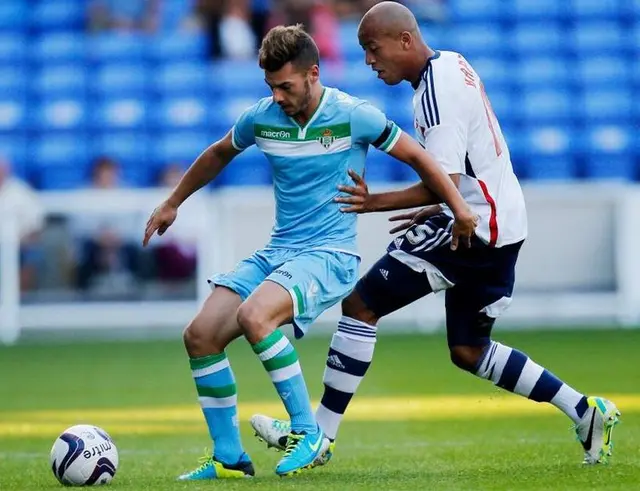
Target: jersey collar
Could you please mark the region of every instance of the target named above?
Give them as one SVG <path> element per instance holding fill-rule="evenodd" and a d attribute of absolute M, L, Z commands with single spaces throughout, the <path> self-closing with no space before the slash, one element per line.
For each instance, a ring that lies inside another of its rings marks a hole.
<path fill-rule="evenodd" d="M 414 90 L 417 90 L 419 86 L 421 81 L 431 62 L 431 61 L 439 58 L 441 53 L 437 50 L 434 50 L 434 54 L 432 56 L 428 58 L 426 63 L 421 72 L 419 77 L 416 81 L 412 82 L 412 86 Z"/>

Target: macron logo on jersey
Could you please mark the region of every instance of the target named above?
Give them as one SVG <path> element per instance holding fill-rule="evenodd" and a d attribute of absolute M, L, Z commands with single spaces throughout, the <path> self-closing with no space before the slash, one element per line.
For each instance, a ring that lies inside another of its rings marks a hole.
<path fill-rule="evenodd" d="M 291 139 L 291 133 L 287 131 L 283 130 L 278 131 L 270 130 L 261 130 L 260 136 L 266 138 L 282 140 L 285 139 Z"/>

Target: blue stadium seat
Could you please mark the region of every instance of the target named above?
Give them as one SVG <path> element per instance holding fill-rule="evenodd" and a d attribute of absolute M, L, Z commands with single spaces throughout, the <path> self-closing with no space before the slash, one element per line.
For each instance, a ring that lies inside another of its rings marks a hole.
<path fill-rule="evenodd" d="M 195 33 L 163 33 L 149 40 L 150 46 L 150 56 L 155 60 L 160 62 L 175 61 L 193 61 L 206 60 L 207 56 L 207 38 L 203 34 Z"/>
<path fill-rule="evenodd" d="M 584 170 L 587 177 L 594 179 L 614 179 L 633 180 L 636 176 L 633 154 L 633 143 L 635 139 L 635 132 L 631 127 L 615 126 L 607 126 L 595 127 L 588 131 L 581 140 L 585 143 L 587 151 Z"/>
<path fill-rule="evenodd" d="M 263 185 L 270 185 L 272 181 L 271 167 L 265 156 L 255 146 L 243 152 L 229 165 L 225 169 L 214 183 L 217 186 L 240 186 Z"/>
<path fill-rule="evenodd" d="M 160 5 L 160 30 L 167 33 L 174 33 L 178 31 L 186 17 L 192 14 L 194 3 L 193 1 L 177 0 L 164 0 Z"/>
<path fill-rule="evenodd" d="M 507 51 L 508 47 L 503 31 L 498 24 L 487 23 L 485 24 L 477 24 L 454 27 L 450 32 L 450 41 L 452 49 L 461 53 L 472 62 L 475 57 L 483 56 L 502 55 Z"/>
<path fill-rule="evenodd" d="M 502 59 L 495 57 L 478 57 L 473 61 L 472 66 L 481 79 L 487 91 L 493 91 L 493 89 L 503 89 L 509 86 L 511 82 L 513 72 L 511 64 Z"/>
<path fill-rule="evenodd" d="M 586 91 L 583 95 L 582 102 L 579 107 L 582 113 L 582 118 L 588 122 L 620 122 L 625 121 L 631 118 L 633 112 L 632 105 L 633 98 L 631 93 L 627 90 L 613 89 L 607 90 L 592 90 Z"/>
<path fill-rule="evenodd" d="M 495 21 L 501 20 L 504 16 L 504 2 L 493 0 L 449 0 L 449 5 L 450 19 L 454 24 L 462 22 Z"/>
<path fill-rule="evenodd" d="M 93 86 L 93 90 L 99 97 L 126 97 L 135 96 L 139 97 L 145 95 L 147 90 L 150 71 L 145 67 L 135 63 L 111 63 L 102 65 L 94 71 L 94 75 L 92 79 Z"/>
<path fill-rule="evenodd" d="M 563 29 L 558 24 L 551 22 L 533 22 L 519 25 L 515 27 L 509 40 L 512 51 L 523 56 L 526 55 L 538 55 L 542 52 L 550 53 L 554 55 L 561 55 L 566 49 L 566 36 Z"/>
<path fill-rule="evenodd" d="M 541 19 L 556 19 L 565 17 L 567 14 L 566 2 L 555 0 L 515 0 L 509 2 L 511 10 L 511 16 L 520 20 Z"/>
<path fill-rule="evenodd" d="M 57 0 L 53 1 L 47 0 L 42 0 L 35 5 L 30 7 L 31 25 L 40 30 L 71 29 L 82 29 L 85 18 L 85 11 L 86 5 L 84 1 L 80 0 Z"/>
<path fill-rule="evenodd" d="M 110 132 L 96 135 L 93 141 L 91 152 L 93 157 L 106 156 L 113 158 L 124 164 L 136 164 L 142 166 L 148 166 L 150 140 L 146 133 L 136 132 Z"/>
<path fill-rule="evenodd" d="M 65 134 L 52 134 L 31 140 L 31 145 L 30 152 L 37 167 L 43 168 L 47 166 L 57 167 L 64 166 L 75 168 L 84 173 L 88 162 L 87 141 L 81 138 L 74 132 Z"/>
<path fill-rule="evenodd" d="M 342 55 L 347 61 L 362 61 L 364 58 L 364 52 L 358 42 L 357 32 L 358 26 L 357 22 L 348 21 L 339 23 L 338 42 Z"/>
<path fill-rule="evenodd" d="M 86 90 L 87 75 L 85 65 L 50 65 L 39 71 L 35 75 L 32 81 L 32 87 L 37 96 L 41 97 L 64 96 L 74 97 L 83 96 Z"/>
<path fill-rule="evenodd" d="M 29 4 L 25 1 L 19 0 L 3 0 L 0 4 L 0 32 L 15 31 L 21 31 L 26 28 L 27 24 Z"/>
<path fill-rule="evenodd" d="M 537 157 L 533 159 L 529 159 L 523 162 L 524 171 L 528 179 L 537 180 L 551 180 L 566 181 L 575 179 L 578 175 L 578 168 L 576 160 L 570 156 L 564 156 L 549 156 Z"/>
<path fill-rule="evenodd" d="M 165 164 L 168 162 L 191 162 L 206 148 L 213 142 L 208 133 L 202 132 L 189 132 L 185 131 L 161 134 L 159 138 L 154 136 L 154 143 L 151 149 L 154 161 L 159 164 Z"/>
<path fill-rule="evenodd" d="M 640 22 L 637 22 L 631 31 L 630 42 L 632 46 L 635 51 L 635 56 L 640 56 Z M 639 6 L 639 13 L 640 11 L 640 4 Z M 640 13 L 639 18 L 640 20 Z"/>
<path fill-rule="evenodd" d="M 207 70 L 207 83 L 211 85 L 211 91 L 221 91 L 234 96 L 251 95 L 257 99 L 271 95 L 269 89 L 264 80 L 264 73 L 254 61 L 221 60 L 214 63 L 212 67 Z"/>
<path fill-rule="evenodd" d="M 511 72 L 517 79 L 518 85 L 528 90 L 546 87 L 561 87 L 569 85 L 572 81 L 572 71 L 564 58 L 556 56 L 549 56 L 547 57 L 528 57 L 521 60 L 516 70 Z"/>
<path fill-rule="evenodd" d="M 578 66 L 580 81 L 585 88 L 591 89 L 600 86 L 603 88 L 610 87 L 615 87 L 624 88 L 630 80 L 630 64 L 626 59 L 612 56 L 600 56 L 596 55 L 583 58 L 579 61 Z"/>
<path fill-rule="evenodd" d="M 367 88 L 371 87 L 372 88 L 378 87 L 378 90 L 384 90 L 385 86 L 383 81 L 377 79 L 377 75 L 370 67 L 363 63 L 350 63 L 343 68 L 335 86 L 337 88 L 350 94 L 354 94 L 365 87 Z"/>
<path fill-rule="evenodd" d="M 0 135 L 0 158 L 5 158 L 10 162 L 13 173 L 14 173 L 21 177 L 26 177 L 27 147 L 25 135 L 16 135 L 12 136 Z"/>
<path fill-rule="evenodd" d="M 184 98 L 164 99 L 158 104 L 154 105 L 150 119 L 152 125 L 163 130 L 168 131 L 183 129 L 206 129 L 210 116 L 211 107 L 207 100 L 194 97 Z"/>
<path fill-rule="evenodd" d="M 370 183 L 389 183 L 398 180 L 400 180 L 396 174 L 396 166 L 394 166 L 393 158 L 383 152 L 373 148 L 368 151 L 366 162 L 365 173 L 366 182 Z"/>
<path fill-rule="evenodd" d="M 538 90 L 525 93 L 517 110 L 521 111 L 521 114 L 524 119 L 532 122 L 543 122 L 556 123 L 562 121 L 567 121 L 575 116 L 575 110 L 576 106 L 571 93 L 565 90 L 556 90 L 549 89 L 545 90 Z"/>
<path fill-rule="evenodd" d="M 184 63 L 178 62 L 161 65 L 152 78 L 156 91 L 161 94 L 168 95 L 188 95 L 190 94 L 202 96 L 211 92 L 212 84 L 212 74 L 211 70 L 207 65 L 200 63 Z"/>
<path fill-rule="evenodd" d="M 26 85 L 26 77 L 24 68 L 18 65 L 8 65 L 0 65 L 0 99 L 24 96 Z"/>
<path fill-rule="evenodd" d="M 627 0 L 624 5 L 623 15 L 627 18 L 631 18 L 635 17 L 636 20 L 640 20 L 640 0 Z"/>
<path fill-rule="evenodd" d="M 571 0 L 569 8 L 570 14 L 573 17 L 580 19 L 586 18 L 593 19 L 615 19 L 624 14 L 622 8 L 622 2 L 619 0 Z"/>
<path fill-rule="evenodd" d="M 20 34 L 5 33 L 0 30 L 0 63 L 6 63 L 19 64 L 23 62 L 27 51 L 27 45 L 25 37 Z"/>
<path fill-rule="evenodd" d="M 0 99 L 0 132 L 14 132 L 19 131 L 25 128 L 26 118 L 27 113 L 25 105 L 20 99 L 12 98 L 8 99 Z"/>
<path fill-rule="evenodd" d="M 30 48 L 30 53 L 32 60 L 42 64 L 46 63 L 76 61 L 84 61 L 86 57 L 86 47 L 87 39 L 84 35 L 73 32 L 55 32 L 44 34 L 35 39 Z"/>
<path fill-rule="evenodd" d="M 510 124 L 513 120 L 517 119 L 517 114 L 514 110 L 514 100 L 513 95 L 511 92 L 503 90 L 487 90 L 487 94 L 492 108 L 501 126 Z"/>
<path fill-rule="evenodd" d="M 146 101 L 132 98 L 123 98 L 106 100 L 96 106 L 92 112 L 92 123 L 94 127 L 99 130 L 137 130 L 145 128 L 147 121 L 147 106 Z"/>
<path fill-rule="evenodd" d="M 613 53 L 627 50 L 629 48 L 628 43 L 628 36 L 625 30 L 616 22 L 586 22 L 574 25 L 571 34 L 571 43 L 574 51 L 585 56 L 600 52 L 605 46 L 607 51 Z"/>
<path fill-rule="evenodd" d="M 243 98 L 231 98 L 218 100 L 216 106 L 216 111 L 210 111 L 211 124 L 219 129 L 226 131 L 231 127 L 242 113 L 257 101 L 251 97 L 245 97 Z"/>
<path fill-rule="evenodd" d="M 574 155 L 574 146 L 575 138 L 572 132 L 563 127 L 551 126 L 532 128 L 526 132 L 524 142 L 526 155 L 525 172 L 528 178 L 535 179 L 565 180 L 575 178 L 577 174 L 577 161 Z"/>
<path fill-rule="evenodd" d="M 64 164 L 58 165 L 46 165 L 37 169 L 37 179 L 39 187 L 44 190 L 55 191 L 61 191 L 66 190 L 79 189 L 87 186 L 89 181 L 88 174 L 85 166 Z"/>
<path fill-rule="evenodd" d="M 44 131 L 70 130 L 84 130 L 87 120 L 87 111 L 85 101 L 80 99 L 52 99 L 44 102 L 36 107 L 30 112 L 29 117 L 30 127 L 36 129 Z"/>
<path fill-rule="evenodd" d="M 89 44 L 89 52 L 93 61 L 98 62 L 139 62 L 145 60 L 147 55 L 147 42 L 143 36 L 134 34 L 105 34 L 88 38 Z"/>

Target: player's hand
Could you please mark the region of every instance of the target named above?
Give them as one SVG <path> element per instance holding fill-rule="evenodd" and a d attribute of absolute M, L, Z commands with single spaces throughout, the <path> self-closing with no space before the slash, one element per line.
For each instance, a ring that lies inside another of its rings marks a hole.
<path fill-rule="evenodd" d="M 159 236 L 163 235 L 176 219 L 178 210 L 177 207 L 171 205 L 165 201 L 153 211 L 148 221 L 147 222 L 143 242 L 143 247 L 147 246 L 153 234 L 157 232 Z"/>
<path fill-rule="evenodd" d="M 389 221 L 405 221 L 391 229 L 389 233 L 393 234 L 403 230 L 407 229 L 429 217 L 434 216 L 442 211 L 441 205 L 433 205 L 427 206 L 419 210 L 403 214 L 395 215 L 389 218 Z"/>
<path fill-rule="evenodd" d="M 478 221 L 478 217 L 469 210 L 467 210 L 463 213 L 460 213 L 454 216 L 454 222 L 452 230 L 451 250 L 457 250 L 461 238 L 463 244 L 470 248 L 471 246 L 471 238 L 474 234 Z"/>
<path fill-rule="evenodd" d="M 347 171 L 354 182 L 356 186 L 347 186 L 339 185 L 338 190 L 345 193 L 347 193 L 351 196 L 339 196 L 334 199 L 335 202 L 349 205 L 351 206 L 342 207 L 340 210 L 345 213 L 367 213 L 373 211 L 371 196 L 369 193 L 367 184 L 364 180 L 364 172 L 362 177 L 352 170 Z"/>

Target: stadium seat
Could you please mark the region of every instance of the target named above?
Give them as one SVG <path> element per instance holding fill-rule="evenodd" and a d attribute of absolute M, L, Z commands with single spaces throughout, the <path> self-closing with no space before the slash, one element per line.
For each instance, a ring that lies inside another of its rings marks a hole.
<path fill-rule="evenodd" d="M 43 34 L 36 39 L 31 43 L 30 50 L 30 56 L 33 61 L 44 64 L 47 63 L 77 61 L 84 61 L 86 58 L 86 36 L 73 32 L 54 32 Z"/>
<path fill-rule="evenodd" d="M 239 154 L 231 164 L 227 166 L 214 183 L 215 186 L 240 186 L 263 185 L 270 185 L 272 182 L 271 166 L 265 156 L 255 146 Z"/>
<path fill-rule="evenodd" d="M 629 68 L 629 63 L 625 58 L 610 56 L 589 56 L 578 61 L 578 70 L 582 86 L 591 89 L 599 87 L 605 88 L 610 87 L 614 87 L 625 88 L 630 79 L 631 74 Z"/>
<path fill-rule="evenodd" d="M 160 164 L 165 164 L 168 162 L 183 162 L 190 163 L 206 148 L 213 142 L 208 133 L 204 132 L 190 132 L 184 131 L 178 132 L 175 131 L 163 134 L 160 134 L 159 138 L 154 136 L 154 143 L 151 147 L 152 155 L 155 163 Z"/>
<path fill-rule="evenodd" d="M 146 126 L 147 120 L 147 104 L 142 100 L 130 98 L 106 100 L 96 106 L 92 112 L 92 123 L 95 128 L 99 130 L 137 130 L 142 129 Z"/>
<path fill-rule="evenodd" d="M 165 33 L 174 33 L 180 29 L 185 19 L 193 13 L 193 1 L 177 0 L 164 0 L 160 5 L 160 30 Z"/>
<path fill-rule="evenodd" d="M 21 99 L 11 98 L 9 99 L 0 99 L 0 132 L 15 132 L 24 129 L 26 121 L 26 108 L 24 103 Z"/>
<path fill-rule="evenodd" d="M 586 122 L 621 122 L 630 119 L 633 113 L 632 106 L 633 99 L 631 94 L 628 90 L 612 89 L 607 90 L 592 90 L 586 91 L 583 95 L 581 104 L 576 108 Z"/>
<path fill-rule="evenodd" d="M 95 70 L 92 78 L 93 90 L 96 95 L 107 98 L 112 97 L 140 97 L 146 94 L 150 72 L 147 68 L 136 63 L 109 63 L 101 66 Z"/>
<path fill-rule="evenodd" d="M 27 44 L 24 36 L 20 34 L 5 33 L 4 31 L 0 31 L 0 63 L 4 64 L 9 63 L 14 64 L 14 65 L 23 63 L 25 60 L 25 56 L 27 52 Z"/>
<path fill-rule="evenodd" d="M 503 32 L 498 24 L 490 23 L 466 25 L 456 27 L 451 30 L 448 39 L 451 45 L 451 49 L 462 53 L 472 64 L 475 58 L 481 56 L 501 56 L 507 51 L 507 43 Z"/>
<path fill-rule="evenodd" d="M 84 65 L 64 65 L 54 65 L 48 66 L 36 73 L 32 81 L 32 88 L 35 94 L 39 97 L 51 97 L 55 96 L 68 97 L 76 97 L 85 95 L 86 87 L 87 73 Z"/>
<path fill-rule="evenodd" d="M 82 30 L 85 19 L 85 13 L 86 3 L 82 0 L 57 0 L 53 1 L 47 0 L 40 0 L 37 4 L 29 7 L 31 25 L 37 29 L 42 30 L 71 29 Z"/>
<path fill-rule="evenodd" d="M 450 20 L 455 24 L 463 22 L 475 22 L 498 21 L 502 19 L 504 15 L 504 6 L 503 2 L 492 0 L 449 0 L 449 6 Z"/>
<path fill-rule="evenodd" d="M 504 90 L 487 90 L 487 94 L 492 108 L 501 126 L 508 125 L 513 121 L 517 119 L 518 115 L 514 110 L 514 98 L 511 92 Z"/>
<path fill-rule="evenodd" d="M 486 90 L 491 93 L 494 90 L 501 90 L 509 87 L 511 83 L 513 71 L 511 69 L 511 63 L 497 57 L 478 57 L 473 60 L 472 66 L 483 82 Z"/>
<path fill-rule="evenodd" d="M 30 127 L 42 131 L 73 130 L 84 130 L 87 120 L 87 112 L 84 100 L 78 99 L 55 99 L 44 102 L 35 108 L 29 115 Z"/>
<path fill-rule="evenodd" d="M 521 56 L 523 61 L 526 60 L 526 55 L 534 55 L 538 56 L 544 52 L 556 55 L 562 55 L 566 50 L 566 40 L 565 29 L 560 27 L 557 23 L 551 22 L 535 22 L 517 25 L 513 30 L 509 40 L 512 52 Z"/>
<path fill-rule="evenodd" d="M 26 177 L 27 163 L 27 141 L 24 135 L 19 134 L 11 136 L 4 135 L 0 135 L 0 159 L 7 159 L 11 165 L 13 173 L 14 173 L 21 177 Z"/>
<path fill-rule="evenodd" d="M 66 166 L 79 169 L 84 172 L 88 160 L 87 143 L 85 139 L 79 138 L 79 134 L 75 133 L 57 134 L 52 134 L 44 136 L 31 140 L 31 146 L 30 151 L 37 167 L 42 168 L 49 166 L 55 167 Z"/>
<path fill-rule="evenodd" d="M 259 98 L 270 96 L 270 91 L 264 80 L 264 73 L 254 61 L 225 60 L 221 60 L 214 63 L 207 72 L 207 83 L 211 84 L 212 91 L 217 92 L 222 92 L 226 95 L 233 96 L 245 96 L 249 95 L 255 98 L 256 102 Z"/>
<path fill-rule="evenodd" d="M 516 70 L 511 71 L 509 74 L 515 77 L 519 86 L 526 90 L 546 88 L 561 87 L 571 84 L 573 75 L 565 59 L 556 56 L 540 57 L 531 56 L 521 59 Z"/>
<path fill-rule="evenodd" d="M 338 42 L 343 57 L 348 61 L 362 61 L 364 56 L 362 48 L 359 44 L 357 35 L 358 23 L 351 21 L 346 22 L 341 22 L 339 25 L 338 37 L 339 36 Z"/>
<path fill-rule="evenodd" d="M 555 0 L 514 0 L 509 3 L 511 17 L 520 20 L 526 21 L 534 19 L 557 19 L 565 17 L 567 13 L 566 2 Z"/>
<path fill-rule="evenodd" d="M 143 36 L 134 34 L 105 34 L 88 38 L 89 44 L 89 51 L 92 61 L 101 63 L 110 62 L 139 62 L 145 60 L 147 55 L 146 48 L 149 44 Z"/>
<path fill-rule="evenodd" d="M 58 191 L 76 189 L 82 188 L 87 186 L 89 181 L 88 174 L 85 166 L 61 164 L 59 165 L 48 165 L 40 167 L 36 170 L 38 186 L 43 190 Z"/>
<path fill-rule="evenodd" d="M 570 41 L 574 52 L 580 55 L 589 56 L 593 54 L 601 52 L 604 48 L 611 53 L 617 53 L 627 51 L 629 47 L 627 32 L 615 22 L 585 22 L 576 24 L 571 31 Z"/>
<path fill-rule="evenodd" d="M 29 6 L 26 1 L 18 0 L 3 0 L 0 3 L 0 32 L 15 31 L 23 31 L 27 26 Z"/>
<path fill-rule="evenodd" d="M 256 100 L 250 97 L 245 97 L 243 98 L 233 98 L 221 99 L 217 102 L 218 108 L 214 111 L 210 111 L 210 120 L 213 127 L 226 131 L 232 126 L 245 110 L 255 104 Z"/>
<path fill-rule="evenodd" d="M 155 104 L 152 110 L 150 121 L 152 125 L 165 131 L 170 131 L 182 129 L 206 129 L 210 116 L 210 105 L 207 100 L 194 97 L 188 98 L 175 98 L 162 100 L 159 104 Z"/>
<path fill-rule="evenodd" d="M 570 15 L 575 18 L 582 19 L 616 19 L 623 15 L 622 4 L 625 0 L 571 0 L 569 6 Z"/>
<path fill-rule="evenodd" d="M 635 52 L 636 57 L 640 56 L 640 21 L 635 24 L 631 30 L 630 42 Z"/>
<path fill-rule="evenodd" d="M 528 159 L 523 164 L 527 178 L 534 180 L 548 180 L 569 181 L 577 178 L 577 163 L 575 159 L 570 156 L 565 156 L 561 156 L 541 157 Z"/>
<path fill-rule="evenodd" d="M 147 166 L 147 162 L 149 158 L 149 145 L 151 140 L 148 138 L 146 133 L 136 132 L 110 132 L 108 133 L 102 133 L 94 137 L 91 152 L 93 159 L 102 156 L 108 156 L 120 162 L 130 164 L 136 164 L 142 166 Z"/>
<path fill-rule="evenodd" d="M 527 176 L 532 179 L 542 179 L 565 180 L 575 178 L 577 174 L 577 159 L 574 150 L 575 138 L 573 133 L 563 127 L 554 126 L 538 127 L 526 131 L 523 143 L 525 147 L 523 150 L 526 155 L 524 170 Z"/>
<path fill-rule="evenodd" d="M 368 183 L 389 183 L 400 180 L 396 174 L 397 169 L 393 161 L 394 159 L 387 154 L 374 148 L 370 148 L 367 155 L 365 167 L 365 178 Z"/>
<path fill-rule="evenodd" d="M 633 154 L 633 143 L 635 139 L 635 129 L 615 125 L 595 127 L 589 130 L 582 139 L 586 149 L 586 155 L 584 172 L 586 177 L 594 179 L 614 179 L 633 180 L 636 176 Z"/>
<path fill-rule="evenodd" d="M 151 79 L 153 81 L 156 92 L 169 96 L 188 95 L 194 95 L 203 96 L 210 93 L 212 88 L 212 71 L 206 64 L 200 63 L 186 63 L 178 62 L 176 63 L 169 63 L 159 66 L 157 71 Z"/>
<path fill-rule="evenodd" d="M 205 35 L 198 33 L 164 33 L 155 36 L 150 42 L 149 54 L 152 59 L 158 62 L 164 63 L 170 61 L 203 61 L 207 59 L 207 39 Z"/>
<path fill-rule="evenodd" d="M 20 97 L 25 95 L 26 83 L 26 74 L 24 68 L 19 65 L 12 65 L 8 64 L 6 65 L 0 65 L 0 98 L 7 98 Z"/>
<path fill-rule="evenodd" d="M 570 120 L 575 117 L 576 104 L 574 102 L 572 95 L 569 91 L 547 89 L 545 90 L 538 90 L 524 93 L 521 103 L 515 110 L 520 111 L 521 116 L 526 120 L 532 122 L 546 122 L 551 123 Z"/>

